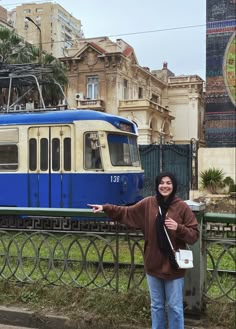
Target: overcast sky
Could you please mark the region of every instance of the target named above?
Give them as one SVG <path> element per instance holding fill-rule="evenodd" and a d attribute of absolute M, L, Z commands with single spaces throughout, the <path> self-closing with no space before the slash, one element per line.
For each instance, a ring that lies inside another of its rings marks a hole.
<path fill-rule="evenodd" d="M 85 37 L 108 36 L 114 41 L 119 38 L 121 38 L 133 47 L 138 61 L 139 65 L 148 67 L 152 70 L 162 68 L 163 62 L 167 62 L 170 70 L 177 75 L 186 74 L 184 75 L 196 74 L 205 80 L 205 74 L 206 18 L 206 0 L 140 0 L 58 0 L 57 2 L 76 18 L 81 20 L 83 30 Z M 31 2 L 42 3 L 47 1 L 35 1 L 23 0 L 19 3 L 18 0 L 0 0 L 0 4 L 8 10 L 13 8 L 18 5 Z"/>

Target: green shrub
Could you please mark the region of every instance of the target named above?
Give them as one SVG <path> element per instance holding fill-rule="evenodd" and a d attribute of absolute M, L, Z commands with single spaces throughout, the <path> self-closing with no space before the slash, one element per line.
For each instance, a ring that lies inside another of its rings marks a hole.
<path fill-rule="evenodd" d="M 230 192 L 236 192 L 236 184 L 232 184 L 231 186 L 230 184 L 229 191 Z"/>
<path fill-rule="evenodd" d="M 223 183 L 228 186 L 230 186 L 234 184 L 234 181 L 232 177 L 228 176 L 223 179 Z"/>
<path fill-rule="evenodd" d="M 224 175 L 223 170 L 218 169 L 214 168 L 210 168 L 200 173 L 201 180 L 201 184 L 203 188 L 208 189 L 212 194 L 216 194 L 218 188 L 222 188 L 224 185 L 223 181 L 224 177 Z"/>
<path fill-rule="evenodd" d="M 229 190 L 228 191 L 229 193 L 232 192 L 231 189 L 234 184 L 234 181 L 232 177 L 228 176 L 224 178 L 223 182 L 224 186 L 228 186 Z"/>

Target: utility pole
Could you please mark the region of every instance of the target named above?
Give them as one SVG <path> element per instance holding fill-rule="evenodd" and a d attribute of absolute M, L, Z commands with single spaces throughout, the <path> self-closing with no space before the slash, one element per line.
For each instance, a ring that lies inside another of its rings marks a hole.
<path fill-rule="evenodd" d="M 37 24 L 34 20 L 27 16 L 26 18 L 25 16 L 25 21 L 26 25 L 28 21 L 29 21 L 34 24 L 37 28 L 39 32 L 39 63 L 42 64 L 42 32 L 40 27 L 39 24 Z"/>
<path fill-rule="evenodd" d="M 26 30 L 28 26 L 28 21 L 29 21 L 36 26 L 39 32 L 39 63 L 41 66 L 42 62 L 42 32 L 40 26 L 32 19 L 28 16 L 26 16 L 24 22 L 25 20 L 25 26 Z M 39 101 L 39 108 L 41 107 L 45 108 L 44 102 L 42 94 L 42 85 L 40 85 L 39 90 L 40 90 Z M 37 16 L 36 20 L 40 21 L 40 17 Z M 42 74 L 40 72 L 40 79 L 42 78 Z"/>

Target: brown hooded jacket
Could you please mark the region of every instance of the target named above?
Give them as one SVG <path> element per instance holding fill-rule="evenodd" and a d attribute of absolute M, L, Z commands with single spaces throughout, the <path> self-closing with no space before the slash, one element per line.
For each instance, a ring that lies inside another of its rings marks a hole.
<path fill-rule="evenodd" d="M 156 221 L 158 210 L 158 206 L 156 197 L 152 196 L 143 199 L 134 205 L 128 207 L 126 206 L 119 206 L 107 204 L 103 205 L 103 209 L 107 216 L 114 220 L 118 221 L 130 227 L 139 229 L 143 232 L 145 241 L 144 248 L 144 265 L 146 273 L 159 278 L 169 280 L 176 279 L 184 276 L 186 270 L 180 269 L 175 269 L 171 266 L 167 257 L 159 249 L 157 241 Z M 195 216 L 192 211 L 186 203 L 176 196 L 175 197 L 168 209 L 168 216 L 177 222 L 178 226 L 176 231 L 167 230 L 175 250 L 186 248 L 186 243 L 191 244 L 195 243 L 198 239 L 199 235 L 198 224 Z"/>

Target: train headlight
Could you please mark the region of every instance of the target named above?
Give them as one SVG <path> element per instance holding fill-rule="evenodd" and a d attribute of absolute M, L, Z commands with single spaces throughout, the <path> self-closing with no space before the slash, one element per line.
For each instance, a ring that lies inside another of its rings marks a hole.
<path fill-rule="evenodd" d="M 139 179 L 138 186 L 139 189 L 143 189 L 144 185 L 144 175 L 141 175 Z"/>
<path fill-rule="evenodd" d="M 128 187 L 128 178 L 126 176 L 122 176 L 121 179 L 121 193 L 125 193 L 127 191 Z"/>

